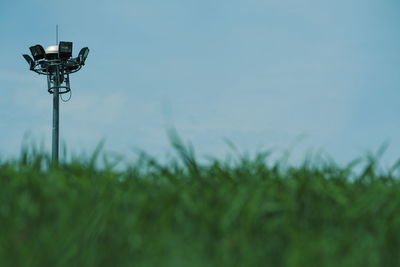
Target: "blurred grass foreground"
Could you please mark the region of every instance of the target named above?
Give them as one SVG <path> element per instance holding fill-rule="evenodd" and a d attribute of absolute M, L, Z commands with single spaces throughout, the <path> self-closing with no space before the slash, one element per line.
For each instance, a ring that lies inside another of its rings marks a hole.
<path fill-rule="evenodd" d="M 396 166 L 384 172 L 378 170 L 376 161 L 371 158 L 362 162 L 362 170 L 356 173 L 354 169 L 355 162 L 342 167 L 325 160 L 307 161 L 296 167 L 278 162 L 268 164 L 268 154 L 233 157 L 230 161 L 211 160 L 206 164 L 199 164 L 191 150 L 176 139 L 173 144 L 179 156 L 164 164 L 145 154 L 122 169 L 117 169 L 107 160 L 99 168 L 99 150 L 91 157 L 60 163 L 59 167 L 52 167 L 48 155 L 32 149 L 25 149 L 19 159 L 0 159 L 0 267 L 31 266 L 284 266 L 400 266 L 400 174 Z"/>

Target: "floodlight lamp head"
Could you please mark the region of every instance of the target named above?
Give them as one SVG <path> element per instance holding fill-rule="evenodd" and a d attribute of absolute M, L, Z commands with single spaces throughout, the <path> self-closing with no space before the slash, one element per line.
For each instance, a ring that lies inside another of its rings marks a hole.
<path fill-rule="evenodd" d="M 79 53 L 78 58 L 79 64 L 83 66 L 84 65 L 89 53 L 89 48 L 87 47 L 85 47 L 81 49 Z"/>
<path fill-rule="evenodd" d="M 34 65 L 35 67 L 34 61 L 29 55 L 25 54 L 23 54 L 24 59 L 26 60 L 30 67 L 30 70 L 34 70 Z"/>
<path fill-rule="evenodd" d="M 45 58 L 46 53 L 44 49 L 41 45 L 36 45 L 31 47 L 30 48 L 31 53 L 33 57 L 33 58 L 35 61 L 38 60 Z"/>
<path fill-rule="evenodd" d="M 72 52 L 73 44 L 74 43 L 70 42 L 61 41 L 59 44 L 58 48 L 59 58 L 65 60 L 66 60 L 72 57 Z"/>

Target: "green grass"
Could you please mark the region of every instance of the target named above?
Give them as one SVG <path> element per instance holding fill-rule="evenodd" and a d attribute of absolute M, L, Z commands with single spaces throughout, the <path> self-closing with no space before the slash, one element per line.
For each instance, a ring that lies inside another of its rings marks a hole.
<path fill-rule="evenodd" d="M 96 151 L 91 158 L 72 159 L 56 168 L 51 166 L 48 156 L 33 149 L 24 151 L 18 160 L 0 160 L 0 267 L 31 266 L 271 266 L 400 266 L 400 176 L 396 167 L 384 172 L 378 169 L 376 161 L 369 158 L 358 164 L 362 170 L 355 173 L 353 164 L 341 167 L 328 160 L 318 159 L 308 160 L 295 168 L 279 161 L 268 163 L 268 153 L 251 156 L 233 156 L 230 161 L 211 160 L 200 165 L 192 152 L 177 139 L 172 143 L 180 156 L 162 164 L 144 154 L 136 161 L 123 168 L 113 168 L 112 160 L 98 166 L 100 152 Z"/>

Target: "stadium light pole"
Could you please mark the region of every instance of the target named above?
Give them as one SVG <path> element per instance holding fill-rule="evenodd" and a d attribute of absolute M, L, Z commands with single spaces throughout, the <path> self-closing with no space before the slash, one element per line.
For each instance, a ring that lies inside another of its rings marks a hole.
<path fill-rule="evenodd" d="M 42 75 L 46 75 L 47 77 L 48 92 L 53 95 L 53 106 L 52 139 L 52 160 L 54 164 L 58 164 L 59 152 L 59 105 L 60 95 L 71 92 L 69 77 L 69 75 L 78 71 L 84 66 L 90 49 L 86 47 L 82 48 L 76 58 L 72 58 L 72 52 L 73 42 L 60 41 L 58 45 L 50 46 L 46 49 L 45 49 L 40 45 L 31 46 L 30 49 L 32 57 L 26 54 L 22 55 L 29 65 L 30 70 Z"/>

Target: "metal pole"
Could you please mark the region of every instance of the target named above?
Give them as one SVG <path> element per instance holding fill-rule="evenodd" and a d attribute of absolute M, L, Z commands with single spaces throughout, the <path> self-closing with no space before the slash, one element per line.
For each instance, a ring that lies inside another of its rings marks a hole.
<path fill-rule="evenodd" d="M 59 152 L 59 93 L 60 79 L 60 75 L 59 66 L 56 67 L 55 80 L 55 87 L 53 93 L 53 119 L 52 140 L 52 160 L 54 164 L 58 164 Z"/>

